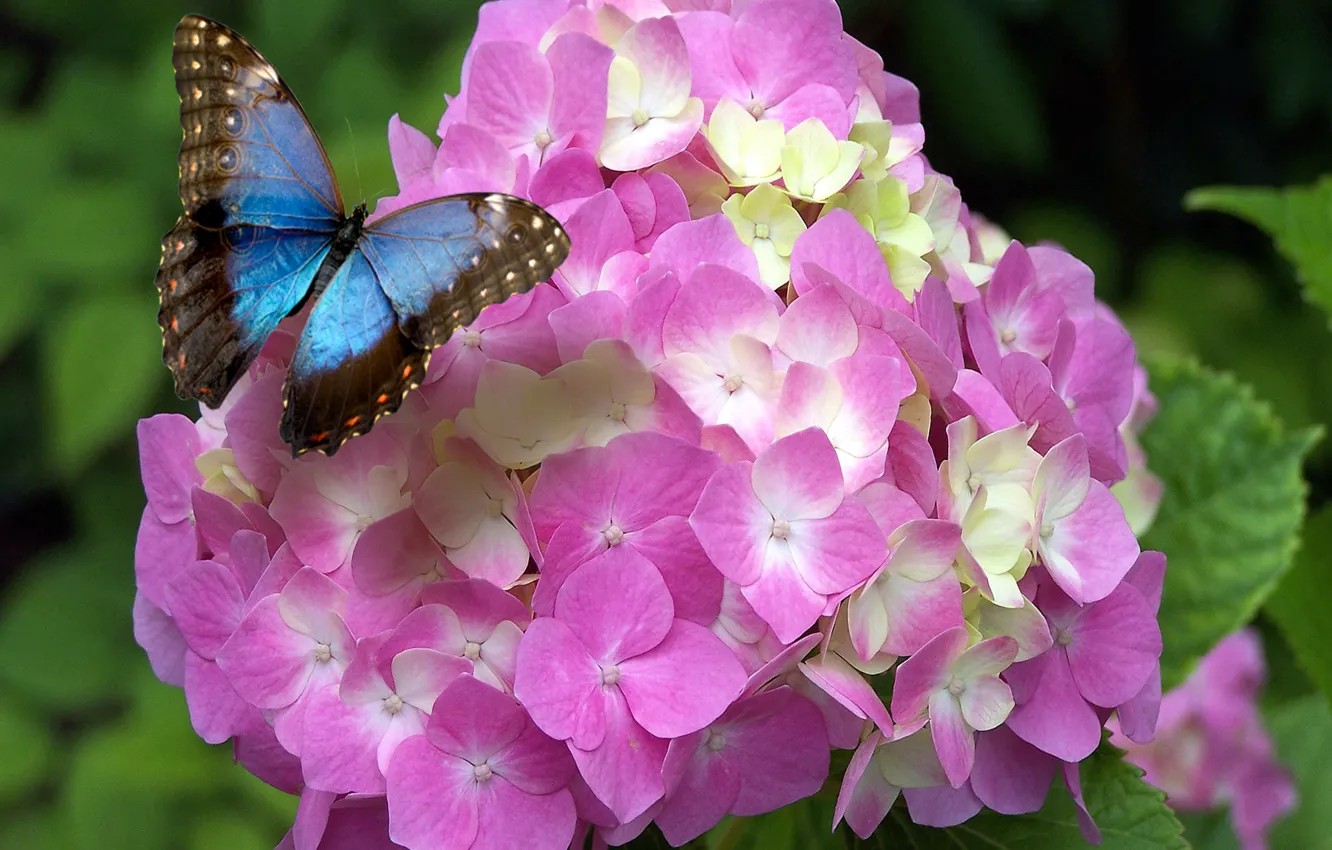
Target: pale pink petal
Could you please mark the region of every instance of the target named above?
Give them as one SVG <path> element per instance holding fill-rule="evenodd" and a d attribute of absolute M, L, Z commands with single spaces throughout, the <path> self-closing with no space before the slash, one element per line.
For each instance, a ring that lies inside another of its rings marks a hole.
<path fill-rule="evenodd" d="M 969 681 L 976 677 L 996 676 L 1010 666 L 1017 652 L 1017 643 L 1012 637 L 1001 636 L 984 640 L 965 650 L 953 663 L 953 673 L 958 678 Z"/>
<path fill-rule="evenodd" d="M 825 367 L 837 360 L 855 353 L 858 341 L 856 324 L 849 308 L 833 286 L 821 285 L 801 295 L 783 314 L 775 346 L 790 359 Z"/>
<path fill-rule="evenodd" d="M 777 441 L 753 463 L 753 491 L 775 519 L 786 520 L 823 519 L 833 514 L 843 502 L 843 482 L 835 451 L 825 432 L 817 428 L 810 428 Z"/>
<path fill-rule="evenodd" d="M 339 685 L 328 685 L 313 695 L 306 708 L 301 754 L 304 775 L 307 783 L 318 789 L 342 793 L 384 793 L 384 780 L 379 769 L 376 755 L 379 744 L 393 721 L 393 715 L 385 711 L 381 702 L 350 706 L 343 703 L 338 694 Z"/>
<path fill-rule="evenodd" d="M 997 676 L 981 676 L 967 682 L 966 689 L 958 698 L 963 716 L 970 727 L 980 731 L 987 731 L 1000 725 L 1012 710 L 1014 704 L 1010 687 Z"/>
<path fill-rule="evenodd" d="M 928 581 L 920 582 L 894 575 L 886 576 L 887 585 L 883 591 L 887 601 L 887 635 L 882 647 L 889 653 L 901 656 L 914 654 L 937 635 L 952 628 L 963 625 L 962 590 L 957 577 L 950 571 Z"/>
<path fill-rule="evenodd" d="M 187 650 L 184 657 L 183 687 L 192 727 L 202 740 L 211 744 L 219 744 L 247 730 L 259 714 L 259 710 L 241 698 L 231 686 L 225 675 L 215 663 Z"/>
<path fill-rule="evenodd" d="M 586 201 L 571 217 L 566 226 L 573 246 L 568 257 L 556 273 L 554 279 L 569 296 L 585 294 L 597 288 L 606 262 L 615 255 L 632 249 L 635 241 L 631 225 L 618 198 L 612 190 L 606 189 Z"/>
<path fill-rule="evenodd" d="M 532 153 L 536 151 L 535 140 L 538 133 L 549 129 L 554 82 L 550 66 L 543 55 L 533 46 L 512 42 L 492 42 L 478 45 L 472 55 L 466 82 L 469 100 L 468 121 L 493 135 L 514 153 Z"/>
<path fill-rule="evenodd" d="M 845 771 L 834 810 L 834 828 L 844 818 L 855 834 L 863 839 L 868 839 L 884 818 L 900 793 L 900 789 L 890 784 L 872 764 L 876 749 L 883 740 L 882 733 L 876 731 L 860 743 Z"/>
<path fill-rule="evenodd" d="M 1041 541 L 1041 557 L 1055 580 L 1071 597 L 1080 602 L 1093 602 L 1102 599 L 1114 590 L 1136 561 L 1140 550 L 1119 503 L 1101 482 L 1092 480 L 1086 499 L 1074 513 L 1056 523 L 1052 535 Z"/>
<path fill-rule="evenodd" d="M 589 293 L 552 312 L 549 319 L 562 360 L 567 363 L 582 358 L 588 345 L 597 340 L 622 338 L 627 317 L 627 308 L 624 301 L 614 292 L 599 290 Z"/>
<path fill-rule="evenodd" d="M 757 613 L 769 624 L 779 640 L 786 644 L 797 639 L 819 619 L 827 605 L 827 596 L 812 590 L 802 577 L 785 541 L 772 539 L 767 544 L 762 571 L 755 582 L 742 586 L 742 594 Z"/>
<path fill-rule="evenodd" d="M 856 499 L 846 498 L 831 515 L 821 519 L 791 521 L 787 540 L 790 556 L 805 583 L 816 593 L 831 595 L 843 593 L 869 578 L 882 562 L 888 551 L 883 534 L 865 506 Z"/>
<path fill-rule="evenodd" d="M 956 697 L 945 689 L 936 692 L 930 697 L 929 708 L 931 736 L 940 761 L 951 785 L 955 788 L 960 787 L 969 777 L 974 761 L 974 734 L 965 721 Z"/>
<path fill-rule="evenodd" d="M 508 850 L 512 848 L 530 848 L 534 850 L 563 850 L 569 846 L 575 830 L 576 815 L 572 796 L 564 789 L 542 795 L 528 794 L 502 778 L 496 777 L 479 787 L 479 824 L 476 838 L 469 850 Z"/>
<path fill-rule="evenodd" d="M 800 664 L 800 668 L 817 686 L 858 717 L 869 719 L 881 730 L 892 730 L 894 723 L 888 710 L 870 684 L 862 675 L 836 653 L 824 653 Z"/>
<path fill-rule="evenodd" d="M 190 492 L 193 486 L 202 483 L 202 476 L 195 465 L 195 458 L 200 451 L 198 432 L 193 422 L 178 414 L 161 414 L 139 421 L 137 428 L 141 474 L 150 507 L 163 524 L 174 524 L 191 516 Z"/>
<path fill-rule="evenodd" d="M 140 589 L 136 594 L 133 606 L 133 633 L 137 644 L 144 649 L 154 673 L 162 682 L 179 687 L 183 685 L 185 678 L 185 658 L 189 650 L 185 641 L 170 616 L 152 603 Z"/>
<path fill-rule="evenodd" d="M 273 594 L 259 602 L 239 623 L 235 632 L 217 653 L 217 662 L 239 694 L 249 702 L 262 708 L 280 708 L 290 704 L 303 692 L 316 664 L 314 639 L 289 628 L 279 612 L 279 597 Z"/>
<path fill-rule="evenodd" d="M 686 221 L 672 226 L 657 239 L 650 258 L 650 268 L 671 270 L 682 280 L 687 279 L 700 263 L 716 264 L 731 269 L 751 280 L 758 280 L 758 269 L 755 254 L 740 239 L 729 219 L 723 214 L 717 213 L 694 221 Z"/>
<path fill-rule="evenodd" d="M 779 327 L 779 310 L 772 293 L 738 272 L 719 265 L 703 264 L 692 272 L 667 312 L 662 329 L 663 352 L 667 356 L 683 353 L 695 354 L 717 370 L 724 369 L 730 360 L 732 336 L 743 334 L 767 343 L 774 341 Z"/>
<path fill-rule="evenodd" d="M 953 662 L 966 650 L 968 636 L 965 628 L 955 628 L 941 634 L 929 642 L 921 650 L 904 661 L 897 668 L 894 683 L 891 710 L 899 722 L 906 723 L 922 715 L 927 709 L 933 694 L 949 684 Z"/>
<path fill-rule="evenodd" d="M 428 172 L 432 165 L 436 155 L 436 147 L 426 134 L 401 120 L 397 113 L 390 118 L 388 129 L 388 142 L 394 171 L 400 188 L 404 188 L 416 178 L 420 172 Z"/>
<path fill-rule="evenodd" d="M 708 482 L 690 518 L 690 524 L 703 548 L 721 573 L 739 585 L 752 585 L 763 573 L 766 548 L 773 522 L 772 516 L 755 495 L 751 481 L 753 464 L 745 462 L 727 464 L 716 472 Z"/>

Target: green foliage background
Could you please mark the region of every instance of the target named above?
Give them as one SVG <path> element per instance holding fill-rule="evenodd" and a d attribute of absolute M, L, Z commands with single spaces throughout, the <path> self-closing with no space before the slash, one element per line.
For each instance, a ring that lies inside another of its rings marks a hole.
<path fill-rule="evenodd" d="M 1132 328 L 1166 406 L 1144 441 L 1155 467 L 1172 487 L 1148 543 L 1172 556 L 1163 614 L 1166 677 L 1179 680 L 1217 638 L 1250 618 L 1263 630 L 1272 672 L 1266 706 L 1280 753 L 1298 777 L 1304 804 L 1273 835 L 1273 847 L 1332 847 L 1332 650 L 1325 637 L 1332 453 L 1318 426 L 1332 422 L 1332 4 L 1325 0 L 843 0 L 848 29 L 921 87 L 931 162 L 954 177 L 971 205 L 1028 241 L 1057 239 L 1098 274 L 1098 289 Z M 172 393 L 161 363 L 153 279 L 160 237 L 177 216 L 175 151 L 180 141 L 169 65 L 170 31 L 184 12 L 201 12 L 231 23 L 277 65 L 318 126 L 344 186 L 344 195 L 372 199 L 395 190 L 384 135 L 387 118 L 395 112 L 426 131 L 437 121 L 459 68 L 478 0 L 387 0 L 376 5 L 294 0 L 139 4 L 130 0 L 14 0 L 0 7 L 0 848 L 246 850 L 273 846 L 289 824 L 294 803 L 231 766 L 226 748 L 208 748 L 191 731 L 180 694 L 155 682 L 130 633 L 133 539 L 143 503 L 132 430 L 138 418 L 162 410 L 190 412 Z M 1182 847 L 1157 798 L 1146 792 L 1108 750 L 1089 771 L 1104 780 L 1087 788 L 1112 847 Z M 921 833 L 893 819 L 881 846 L 1079 846 L 1068 827 L 1069 803 L 1053 794 L 1034 831 L 1030 819 L 989 818 L 946 836 Z M 797 811 L 757 824 L 724 824 L 707 842 L 716 848 L 809 846 L 827 831 Z M 1235 846 L 1219 814 L 1185 817 L 1186 837 L 1195 847 Z M 1184 196 L 1200 186 L 1309 184 L 1289 192 L 1211 189 Z"/>

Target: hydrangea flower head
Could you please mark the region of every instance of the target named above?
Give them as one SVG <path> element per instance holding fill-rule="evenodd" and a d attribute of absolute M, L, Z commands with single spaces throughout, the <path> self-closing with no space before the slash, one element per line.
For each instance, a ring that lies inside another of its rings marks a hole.
<path fill-rule="evenodd" d="M 302 800 L 287 846 L 461 848 L 620 846 L 654 824 L 677 847 L 729 816 L 761 815 L 817 793 L 828 781 L 835 748 L 850 751 L 835 817 L 868 836 L 900 795 L 916 823 L 952 826 L 987 808 L 1010 814 L 1038 810 L 1056 772 L 1079 801 L 1077 762 L 1095 749 L 1108 716 L 1135 742 L 1152 738 L 1160 701 L 1158 605 L 1165 558 L 1137 547 L 1161 494 L 1136 436 L 1156 409 L 1127 331 L 1095 300 L 1091 270 L 1056 246 L 1023 247 L 967 208 L 957 187 L 926 158 L 917 89 L 845 32 L 835 0 L 497 0 L 483 5 L 461 80 L 433 136 L 390 118 L 387 138 L 400 188 L 374 215 L 460 191 L 505 191 L 539 202 L 565 225 L 573 250 L 551 280 L 486 310 L 442 347 L 400 411 L 331 457 L 286 458 L 278 433 L 282 379 L 295 339 L 279 330 L 220 410 L 143 420 L 138 434 L 146 502 L 136 547 L 135 633 L 160 679 L 184 688 L 193 727 L 208 742 L 232 741 L 241 765 Z"/>

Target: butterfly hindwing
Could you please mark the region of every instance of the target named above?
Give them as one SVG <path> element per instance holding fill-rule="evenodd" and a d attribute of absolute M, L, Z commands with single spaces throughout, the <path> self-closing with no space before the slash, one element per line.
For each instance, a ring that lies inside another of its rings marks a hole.
<path fill-rule="evenodd" d="M 284 389 L 284 409 L 280 433 L 296 455 L 314 448 L 332 455 L 344 441 L 369 429 L 378 417 L 397 410 L 406 392 L 421 383 L 429 354 L 401 333 L 395 313 L 363 251 L 354 248 L 315 303 L 296 349 Z"/>
<path fill-rule="evenodd" d="M 180 194 L 185 213 L 162 243 L 162 261 L 157 274 L 165 362 L 173 371 L 177 393 L 216 408 L 255 357 L 278 322 L 301 303 L 341 221 L 341 202 L 326 158 L 299 105 L 268 62 L 236 33 L 215 22 L 189 15 L 177 26 L 173 59 L 181 105 Z"/>
<path fill-rule="evenodd" d="M 531 289 L 535 284 L 548 279 L 569 252 L 569 238 L 557 221 L 535 204 L 512 196 L 496 194 L 468 194 L 420 203 L 395 212 L 366 227 L 360 242 L 405 332 L 419 348 L 432 348 L 443 344 L 451 334 L 474 321 L 484 307 Z"/>

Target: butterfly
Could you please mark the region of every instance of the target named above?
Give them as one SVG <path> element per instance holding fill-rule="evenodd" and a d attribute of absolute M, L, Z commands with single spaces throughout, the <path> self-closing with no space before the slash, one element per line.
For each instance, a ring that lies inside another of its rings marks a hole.
<path fill-rule="evenodd" d="M 458 195 L 405 207 L 367 225 L 364 203 L 347 215 L 326 153 L 298 102 L 269 62 L 238 34 L 218 22 L 188 15 L 175 28 L 173 59 L 183 137 L 179 158 L 179 193 L 185 211 L 163 241 L 157 277 L 164 361 L 173 373 L 177 394 L 216 409 L 254 360 L 279 321 L 313 303 L 285 378 L 280 435 L 296 456 L 312 449 L 332 455 L 347 439 L 366 432 L 378 418 L 393 412 L 424 377 L 430 351 L 472 322 L 483 309 L 546 280 L 569 254 L 569 238 L 556 220 L 531 202 L 503 194 Z"/>

